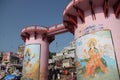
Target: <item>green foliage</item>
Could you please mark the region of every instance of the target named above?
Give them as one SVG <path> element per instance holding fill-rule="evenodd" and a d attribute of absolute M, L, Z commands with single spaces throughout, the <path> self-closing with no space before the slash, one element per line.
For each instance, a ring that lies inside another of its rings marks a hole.
<path fill-rule="evenodd" d="M 99 67 L 98 66 L 95 70 L 95 74 L 96 73 L 102 72 L 101 68 Z"/>
<path fill-rule="evenodd" d="M 107 63 L 104 58 L 101 58 L 101 60 L 104 66 L 107 67 Z"/>
<path fill-rule="evenodd" d="M 49 59 L 52 59 L 53 56 L 56 55 L 56 52 L 49 52 Z"/>
<path fill-rule="evenodd" d="M 88 62 L 90 59 L 91 58 L 87 59 L 80 60 L 80 62 Z"/>

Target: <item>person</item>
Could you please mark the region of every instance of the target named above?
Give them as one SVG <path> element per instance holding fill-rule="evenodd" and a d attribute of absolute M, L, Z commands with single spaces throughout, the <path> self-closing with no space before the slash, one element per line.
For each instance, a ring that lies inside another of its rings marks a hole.
<path fill-rule="evenodd" d="M 9 69 L 11 66 L 11 64 L 9 62 L 6 66 L 6 73 L 9 74 Z"/>
<path fill-rule="evenodd" d="M 65 69 L 64 72 L 65 75 L 68 75 L 69 73 L 67 69 Z"/>
<path fill-rule="evenodd" d="M 56 67 L 55 65 L 52 71 L 53 76 L 52 77 L 53 80 L 56 80 L 59 72 L 58 68 L 57 70 L 57 65 Z"/>
<path fill-rule="evenodd" d="M 60 73 L 57 74 L 57 79 L 60 80 Z"/>
<path fill-rule="evenodd" d="M 6 75 L 4 71 L 2 72 L 0 72 L 0 80 L 4 80 L 5 75 Z"/>
<path fill-rule="evenodd" d="M 2 78 L 2 76 L 0 72 L 0 79 Z M 1 71 L 0 71 L 1 72 Z"/>
<path fill-rule="evenodd" d="M 85 67 L 86 67 L 86 70 L 84 75 L 85 79 L 86 77 L 92 75 L 93 77 L 95 73 L 95 69 L 98 67 L 100 67 L 100 68 L 104 73 L 108 72 L 108 70 L 103 63 L 102 64 L 101 57 L 102 51 L 100 51 L 96 48 L 97 42 L 98 41 L 94 38 L 92 38 L 88 41 L 87 45 L 88 44 L 89 49 L 88 53 L 87 53 L 85 49 L 84 51 L 87 55 L 88 54 L 89 58 L 89 59 Z"/>
<path fill-rule="evenodd" d="M 69 72 L 68 71 L 65 67 L 64 65 L 63 69 L 63 73 L 64 75 L 68 75 Z"/>
<path fill-rule="evenodd" d="M 19 76 L 19 70 L 14 70 L 12 74 L 18 76 Z"/>
<path fill-rule="evenodd" d="M 53 77 L 52 71 L 52 67 L 49 71 L 48 80 L 52 80 L 52 75 Z"/>
<path fill-rule="evenodd" d="M 71 72 L 71 74 L 69 78 L 66 80 L 77 80 L 74 72 Z"/>
<path fill-rule="evenodd" d="M 3 61 L 1 65 L 1 70 L 6 70 L 6 65 Z"/>

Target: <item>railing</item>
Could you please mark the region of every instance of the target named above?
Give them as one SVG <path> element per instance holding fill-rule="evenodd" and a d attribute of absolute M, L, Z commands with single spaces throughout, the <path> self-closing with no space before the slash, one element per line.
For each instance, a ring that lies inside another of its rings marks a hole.
<path fill-rule="evenodd" d="M 57 24 L 59 25 L 55 25 L 53 26 L 48 28 L 48 35 L 54 35 L 66 32 L 68 32 L 68 28 L 67 30 L 63 24 Z"/>

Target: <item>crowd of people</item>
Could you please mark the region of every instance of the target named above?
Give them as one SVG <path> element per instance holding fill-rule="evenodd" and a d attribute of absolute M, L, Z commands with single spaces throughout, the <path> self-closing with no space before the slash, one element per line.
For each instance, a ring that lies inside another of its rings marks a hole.
<path fill-rule="evenodd" d="M 11 75 L 18 76 L 23 74 L 17 69 L 15 69 L 15 67 L 10 65 L 9 63 L 6 65 L 0 65 L 0 80 L 4 80 L 4 79 L 7 75 Z"/>
<path fill-rule="evenodd" d="M 57 68 L 57 66 L 54 66 L 50 69 L 49 70 L 48 80 L 77 80 L 74 72 L 72 72 L 68 71 L 65 67 L 62 69 Z"/>
<path fill-rule="evenodd" d="M 54 66 L 50 69 L 49 70 L 48 80 L 76 80 L 76 76 L 75 76 L 74 72 L 71 72 L 64 67 L 63 69 L 58 68 L 57 66 Z M 8 64 L 6 66 L 4 65 L 0 65 L 0 80 L 4 80 L 7 75 L 12 75 L 19 76 L 21 74 L 22 76 L 22 73 L 17 69 L 16 69 L 12 66 Z"/>

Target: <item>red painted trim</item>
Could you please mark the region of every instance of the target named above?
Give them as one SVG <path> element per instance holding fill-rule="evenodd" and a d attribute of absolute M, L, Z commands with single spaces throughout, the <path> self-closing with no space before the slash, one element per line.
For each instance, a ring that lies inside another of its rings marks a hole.
<path fill-rule="evenodd" d="M 73 5 L 74 8 L 77 12 L 79 17 L 84 24 L 85 20 L 84 11 L 77 6 L 75 5 Z"/>
<path fill-rule="evenodd" d="M 25 35 L 28 40 L 29 40 L 30 36 L 31 35 L 27 32 L 25 32 Z"/>
<path fill-rule="evenodd" d="M 109 17 L 108 16 L 109 8 L 109 0 L 104 0 L 103 9 L 105 18 Z"/>
<path fill-rule="evenodd" d="M 21 37 L 24 42 L 26 42 L 26 37 L 25 36 L 21 34 Z"/>
<path fill-rule="evenodd" d="M 55 29 L 48 30 L 48 35 L 54 35 L 66 32 L 68 32 L 67 28 L 65 26 L 61 26 L 57 27 L 58 26 L 54 27 L 53 28 Z M 52 27 L 51 26 L 51 28 L 52 28 Z"/>
<path fill-rule="evenodd" d="M 62 27 L 55 27 L 55 29 L 48 30 L 48 33 L 52 32 L 63 29 L 66 27 L 64 26 L 60 26 Z"/>
<path fill-rule="evenodd" d="M 66 15 L 68 16 L 70 21 L 74 24 L 76 28 L 78 27 L 77 22 L 77 17 L 73 15 L 69 14 Z"/>
<path fill-rule="evenodd" d="M 120 0 L 116 2 L 113 7 L 116 18 L 119 18 L 120 10 Z"/>
<path fill-rule="evenodd" d="M 92 16 L 93 20 L 96 20 L 95 12 L 94 12 L 92 0 L 89 0 L 89 3 Z"/>
<path fill-rule="evenodd" d="M 37 39 L 37 35 L 38 35 L 36 31 L 35 30 L 34 35 L 35 41 Z"/>
<path fill-rule="evenodd" d="M 50 44 L 55 38 L 54 36 L 48 36 L 47 39 Z"/>
<path fill-rule="evenodd" d="M 67 24 L 66 27 L 73 35 L 74 33 L 74 26 L 73 28 L 74 24 L 69 21 L 62 21 Z"/>
<path fill-rule="evenodd" d="M 46 37 L 47 39 L 47 33 L 43 33 L 45 34 L 42 34 L 42 39 L 43 41 Z"/>

